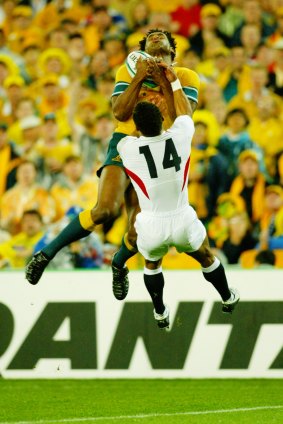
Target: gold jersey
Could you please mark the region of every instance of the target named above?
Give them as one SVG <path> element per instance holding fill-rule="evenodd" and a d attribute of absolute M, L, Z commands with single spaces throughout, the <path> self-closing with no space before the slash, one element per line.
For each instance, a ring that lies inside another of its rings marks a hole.
<path fill-rule="evenodd" d="M 181 83 L 184 92 L 189 100 L 191 100 L 197 103 L 198 101 L 198 94 L 200 85 L 200 81 L 197 73 L 187 68 L 183 67 L 174 67 L 177 76 Z M 115 85 L 114 90 L 112 96 L 117 96 L 123 93 L 127 88 L 131 82 L 132 78 L 129 73 L 124 63 L 118 70 L 116 74 Z M 135 125 L 132 118 L 128 120 L 123 122 L 119 121 L 117 123 L 117 127 L 115 128 L 115 132 L 123 133 L 129 135 L 133 134 L 135 130 Z M 160 93 L 160 87 L 158 86 L 155 88 L 149 88 L 143 85 L 141 89 L 139 94 L 138 101 L 142 100 L 145 101 L 154 93 Z M 169 117 L 165 113 L 163 125 L 165 130 L 169 128 L 173 123 Z"/>

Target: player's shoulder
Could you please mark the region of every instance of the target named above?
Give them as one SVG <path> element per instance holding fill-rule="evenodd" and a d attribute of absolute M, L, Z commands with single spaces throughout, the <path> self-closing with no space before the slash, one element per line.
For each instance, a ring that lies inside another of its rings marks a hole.
<path fill-rule="evenodd" d="M 116 73 L 116 82 L 119 81 L 131 82 L 132 78 L 129 73 L 125 64 L 122 64 L 118 69 Z"/>
<path fill-rule="evenodd" d="M 184 67 L 179 67 L 175 66 L 174 69 L 182 85 L 190 85 L 198 87 L 200 84 L 200 79 L 197 73 L 194 71 L 188 68 Z"/>
<path fill-rule="evenodd" d="M 192 119 L 189 115 L 181 115 L 177 117 L 174 122 L 170 129 L 172 131 L 182 131 L 186 130 L 186 131 L 195 129 L 194 128 L 194 123 Z"/>
<path fill-rule="evenodd" d="M 137 142 L 137 137 L 132 136 L 128 135 L 124 137 L 118 142 L 117 148 L 119 152 L 126 147 L 132 145 Z"/>

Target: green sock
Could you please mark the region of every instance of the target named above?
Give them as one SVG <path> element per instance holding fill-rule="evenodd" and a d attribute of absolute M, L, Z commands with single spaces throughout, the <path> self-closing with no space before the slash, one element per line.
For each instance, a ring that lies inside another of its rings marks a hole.
<path fill-rule="evenodd" d="M 87 236 L 92 232 L 83 228 L 81 224 L 78 216 L 72 220 L 57 236 L 54 240 L 50 242 L 47 246 L 42 249 L 42 252 L 46 255 L 48 259 L 52 259 L 61 249 L 69 244 Z"/>
<path fill-rule="evenodd" d="M 138 252 L 133 247 L 131 251 L 128 247 L 127 247 L 123 238 L 121 246 L 119 250 L 115 253 L 112 263 L 116 268 L 122 269 L 124 266 L 127 260 L 136 254 Z"/>

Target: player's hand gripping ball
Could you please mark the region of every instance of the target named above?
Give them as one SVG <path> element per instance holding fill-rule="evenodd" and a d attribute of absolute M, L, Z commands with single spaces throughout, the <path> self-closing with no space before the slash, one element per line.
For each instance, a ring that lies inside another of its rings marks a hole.
<path fill-rule="evenodd" d="M 125 62 L 127 69 L 129 73 L 132 78 L 135 76 L 136 72 L 136 67 L 137 61 L 141 58 L 145 60 L 148 58 L 152 58 L 152 56 L 147 53 L 143 51 L 134 51 L 128 54 Z M 153 88 L 157 86 L 155 82 L 151 79 L 147 78 L 143 83 L 146 87 Z"/>

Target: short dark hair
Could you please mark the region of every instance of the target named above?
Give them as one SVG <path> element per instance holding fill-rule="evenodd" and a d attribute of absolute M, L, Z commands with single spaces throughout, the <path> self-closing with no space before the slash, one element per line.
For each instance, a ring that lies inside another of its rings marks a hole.
<path fill-rule="evenodd" d="M 160 32 L 166 35 L 167 38 L 171 47 L 173 50 L 171 53 L 171 57 L 172 61 L 173 61 L 176 55 L 176 50 L 177 44 L 175 40 L 175 38 L 173 38 L 170 32 L 164 30 L 156 29 L 152 29 L 147 32 L 145 37 L 139 42 L 140 49 L 141 51 L 145 51 L 145 47 L 148 36 L 153 33 Z"/>
<path fill-rule="evenodd" d="M 34 209 L 27 209 L 29 210 L 25 210 L 22 215 L 22 218 L 26 216 L 26 215 L 30 215 L 37 216 L 37 217 L 42 223 L 42 216 L 40 212 L 38 211 L 40 210 Z"/>
<path fill-rule="evenodd" d="M 272 265 L 274 266 L 276 261 L 276 257 L 274 252 L 272 250 L 266 249 L 267 250 L 262 250 L 258 252 L 254 260 L 260 264 L 265 264 Z"/>
<path fill-rule="evenodd" d="M 162 129 L 162 124 L 163 118 L 159 108 L 155 105 L 149 102 L 139 102 L 135 107 L 133 114 L 133 119 L 137 129 L 145 136 L 149 137 L 156 136 L 160 134 Z"/>
<path fill-rule="evenodd" d="M 225 125 L 227 125 L 228 119 L 232 116 L 236 114 L 241 114 L 245 121 L 245 125 L 246 127 L 249 123 L 249 119 L 245 110 L 239 107 L 240 108 L 234 108 L 228 111 L 225 118 Z"/>

